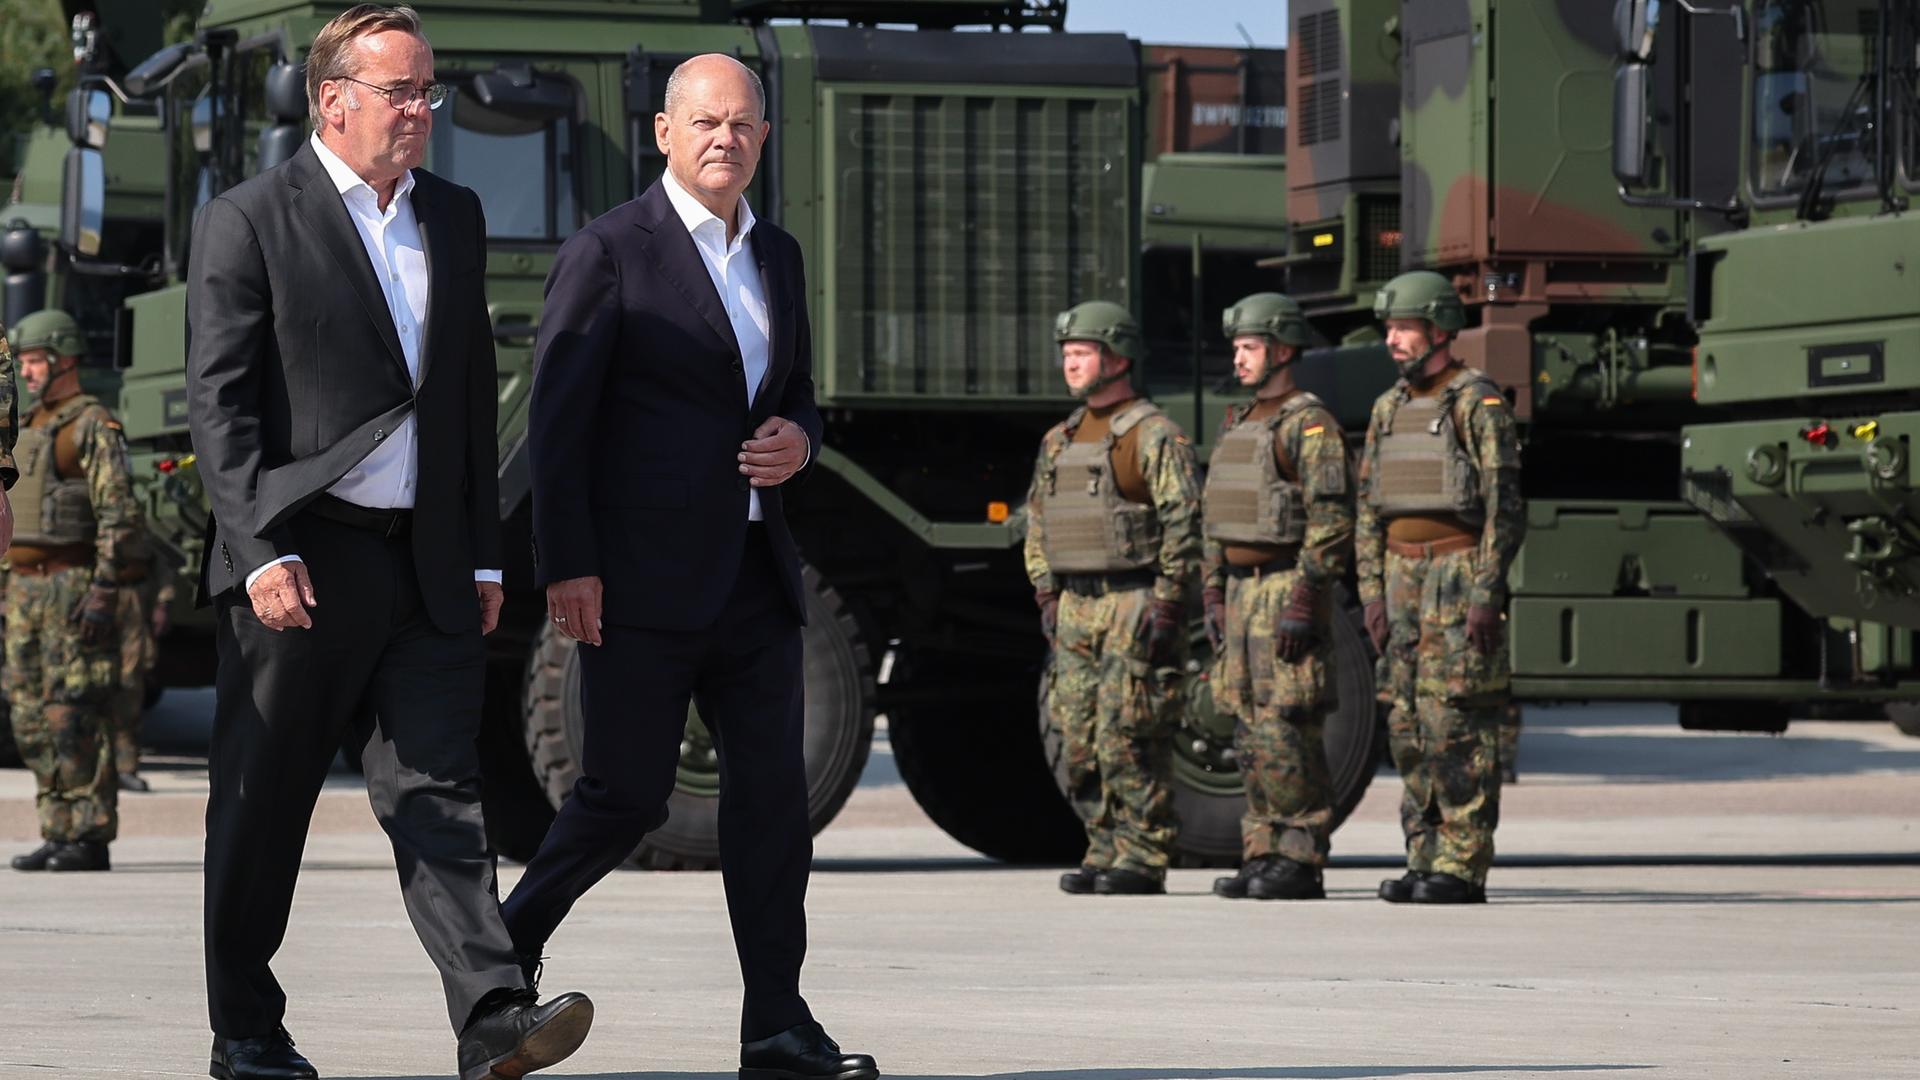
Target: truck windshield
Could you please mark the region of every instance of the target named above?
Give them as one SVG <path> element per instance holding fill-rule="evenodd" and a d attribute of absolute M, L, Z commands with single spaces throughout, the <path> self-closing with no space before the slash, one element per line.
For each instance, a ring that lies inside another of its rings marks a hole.
<path fill-rule="evenodd" d="M 442 115 L 435 115 L 426 167 L 437 174 L 474 190 L 481 199 L 490 239 L 559 241 L 577 229 L 574 142 L 570 116 L 524 115 L 486 107 L 474 95 L 469 82 L 450 80 L 455 90 Z"/>
<path fill-rule="evenodd" d="M 1756 5 L 1751 141 L 1754 195 L 1764 198 L 1800 194 L 1818 169 L 1821 185 L 1829 196 L 1867 187 L 1873 177 L 1872 72 L 1879 7 L 1877 0 L 1770 0 Z"/>

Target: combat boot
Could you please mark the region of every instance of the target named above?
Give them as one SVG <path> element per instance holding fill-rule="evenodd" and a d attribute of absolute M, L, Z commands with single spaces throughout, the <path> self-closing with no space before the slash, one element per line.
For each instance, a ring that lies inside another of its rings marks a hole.
<path fill-rule="evenodd" d="M 1099 871 L 1090 866 L 1082 865 L 1076 869 L 1062 874 L 1058 880 L 1061 891 L 1071 894 L 1082 895 L 1094 893 Z"/>
<path fill-rule="evenodd" d="M 11 861 L 11 868 L 17 871 L 29 872 L 44 871 L 50 859 L 61 847 L 60 843 L 53 841 L 47 841 L 34 851 L 13 857 Z"/>
<path fill-rule="evenodd" d="M 1248 897 L 1261 900 L 1281 899 L 1285 900 L 1324 899 L 1325 893 L 1321 870 L 1282 856 L 1268 860 L 1267 865 L 1249 879 L 1245 890 Z"/>
<path fill-rule="evenodd" d="M 82 841 L 62 845 L 47 859 L 46 868 L 49 872 L 109 871 L 111 867 L 107 844 L 102 842 Z"/>
<path fill-rule="evenodd" d="M 1216 878 L 1211 889 L 1215 895 L 1231 899 L 1242 899 L 1248 897 L 1248 883 L 1251 878 L 1262 870 L 1268 861 L 1268 857 L 1262 856 L 1245 861 L 1233 876 Z"/>
<path fill-rule="evenodd" d="M 1414 888 L 1427 876 L 1425 872 L 1410 870 L 1399 879 L 1387 879 L 1380 883 L 1378 894 L 1381 899 L 1390 903 L 1406 903 L 1412 901 Z"/>
<path fill-rule="evenodd" d="M 1441 873 L 1431 873 L 1412 887 L 1410 899 L 1413 903 L 1428 904 L 1469 904 L 1486 902 L 1486 893 L 1483 885 L 1477 885 L 1452 875 Z"/>
<path fill-rule="evenodd" d="M 1100 872 L 1095 879 L 1094 891 L 1101 895 L 1159 895 L 1165 893 L 1164 882 L 1135 871 L 1121 868 L 1112 868 Z"/>
<path fill-rule="evenodd" d="M 151 793 L 151 784 L 136 772 L 128 772 L 118 774 L 118 785 L 122 792 Z"/>

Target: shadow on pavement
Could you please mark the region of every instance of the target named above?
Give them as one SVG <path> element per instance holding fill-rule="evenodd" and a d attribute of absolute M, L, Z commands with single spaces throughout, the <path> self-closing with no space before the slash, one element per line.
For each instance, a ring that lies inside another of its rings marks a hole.
<path fill-rule="evenodd" d="M 1658 1068 L 1653 1065 L 1306 1065 L 1296 1068 L 1035 1068 L 1013 1072 L 890 1072 L 881 1064 L 881 1075 L 896 1080 L 1364 1080 L 1370 1076 L 1468 1076 L 1477 1072 L 1505 1072 L 1519 1076 L 1539 1076 L 1543 1074 L 1567 1074 L 1577 1076 L 1583 1072 L 1618 1072 L 1635 1068 Z M 569 1080 L 735 1080 L 735 1071 L 721 1072 L 583 1072 Z M 433 1076 L 366 1076 L 358 1080 L 439 1080 Z"/>

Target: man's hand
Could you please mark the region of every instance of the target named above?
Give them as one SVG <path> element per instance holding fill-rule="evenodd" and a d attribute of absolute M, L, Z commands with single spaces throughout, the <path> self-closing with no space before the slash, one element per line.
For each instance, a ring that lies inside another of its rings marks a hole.
<path fill-rule="evenodd" d="M 1383 652 L 1389 636 L 1389 624 L 1384 601 L 1377 600 L 1364 605 L 1363 620 L 1368 634 L 1377 652 Z"/>
<path fill-rule="evenodd" d="M 1210 587 L 1203 590 L 1203 602 L 1204 624 L 1206 635 L 1213 650 L 1218 653 L 1224 646 L 1227 620 L 1224 594 L 1224 590 Z"/>
<path fill-rule="evenodd" d="M 742 443 L 742 451 L 738 456 L 740 472 L 748 477 L 751 485 L 757 488 L 777 486 L 789 479 L 807 462 L 808 440 L 804 431 L 798 424 L 780 417 L 770 417 L 755 430 L 753 439 Z"/>
<path fill-rule="evenodd" d="M 601 644 L 602 582 L 598 576 L 587 576 L 552 582 L 547 588 L 549 618 L 560 633 L 581 642 L 597 646 Z"/>
<path fill-rule="evenodd" d="M 1466 621 L 1467 636 L 1474 650 L 1484 656 L 1499 649 L 1504 633 L 1501 613 L 1498 609 L 1476 605 L 1469 608 Z"/>
<path fill-rule="evenodd" d="M 1039 613 L 1041 629 L 1050 646 L 1056 638 L 1059 600 L 1057 593 L 1050 590 L 1035 590 L 1035 600 Z"/>
<path fill-rule="evenodd" d="M 1162 667 L 1170 666 L 1177 660 L 1179 653 L 1178 646 L 1182 631 L 1181 620 L 1181 605 L 1176 601 L 1157 598 L 1151 601 L 1149 616 L 1148 657 L 1152 664 Z"/>
<path fill-rule="evenodd" d="M 504 600 L 503 587 L 498 583 L 490 581 L 475 581 L 478 596 L 481 616 L 481 627 L 483 635 L 489 634 L 497 627 L 500 613 Z"/>
<path fill-rule="evenodd" d="M 0 490 L 0 551 L 10 546 L 14 530 L 14 522 L 9 500 L 4 490 Z"/>
<path fill-rule="evenodd" d="M 1279 659 L 1290 664 L 1297 664 L 1309 654 L 1317 637 L 1314 619 L 1318 593 L 1305 579 L 1296 582 L 1291 591 L 1288 603 L 1280 612 L 1275 627 L 1275 640 Z"/>
<path fill-rule="evenodd" d="M 87 644 L 99 645 L 112 639 L 118 604 L 118 589 L 114 586 L 101 584 L 96 582 L 74 608 L 70 617 L 76 622 L 80 639 Z"/>
<path fill-rule="evenodd" d="M 305 564 L 300 561 L 290 561 L 271 565 L 263 571 L 248 590 L 254 612 L 263 626 L 279 632 L 294 627 L 309 629 L 314 625 L 306 609 L 317 607 L 317 599 Z"/>

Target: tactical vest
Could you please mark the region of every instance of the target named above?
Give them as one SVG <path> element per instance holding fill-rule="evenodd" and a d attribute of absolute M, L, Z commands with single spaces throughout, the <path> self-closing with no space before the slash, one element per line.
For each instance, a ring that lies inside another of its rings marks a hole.
<path fill-rule="evenodd" d="M 1403 384 L 1394 390 L 1400 401 L 1377 432 L 1375 471 L 1370 483 L 1370 504 L 1385 519 L 1414 514 L 1451 514 L 1476 527 L 1485 520 L 1477 466 L 1461 435 L 1456 404 L 1462 394 L 1499 394 L 1496 386 L 1481 373 L 1464 369 L 1439 394 L 1413 398 Z"/>
<path fill-rule="evenodd" d="M 1305 492 L 1297 478 L 1285 475 L 1279 467 L 1274 447 L 1282 424 L 1302 410 L 1324 404 L 1314 395 L 1305 391 L 1291 396 L 1274 415 L 1259 421 L 1235 422 L 1225 433 L 1211 455 L 1203 498 L 1206 536 L 1233 544 L 1280 546 L 1298 544 L 1304 541 L 1306 525 Z"/>
<path fill-rule="evenodd" d="M 16 523 L 14 544 L 48 547 L 94 543 L 97 529 L 87 478 L 79 471 L 77 452 L 68 444 L 73 460 L 61 461 L 60 433 L 74 423 L 86 408 L 97 405 L 97 398 L 79 394 L 58 405 L 49 424 L 23 427 L 18 432 L 14 453 L 19 476 L 9 495 Z"/>
<path fill-rule="evenodd" d="M 1156 566 L 1161 542 L 1161 528 L 1154 506 L 1126 501 L 1118 491 L 1110 458 L 1117 441 L 1144 420 L 1161 414 L 1158 408 L 1142 399 L 1113 417 L 1106 438 L 1099 442 L 1071 442 L 1049 463 L 1044 474 L 1044 548 L 1049 568 L 1056 573 L 1117 573 Z M 1070 438 L 1085 416 L 1084 407 L 1070 417 L 1066 429 Z"/>

